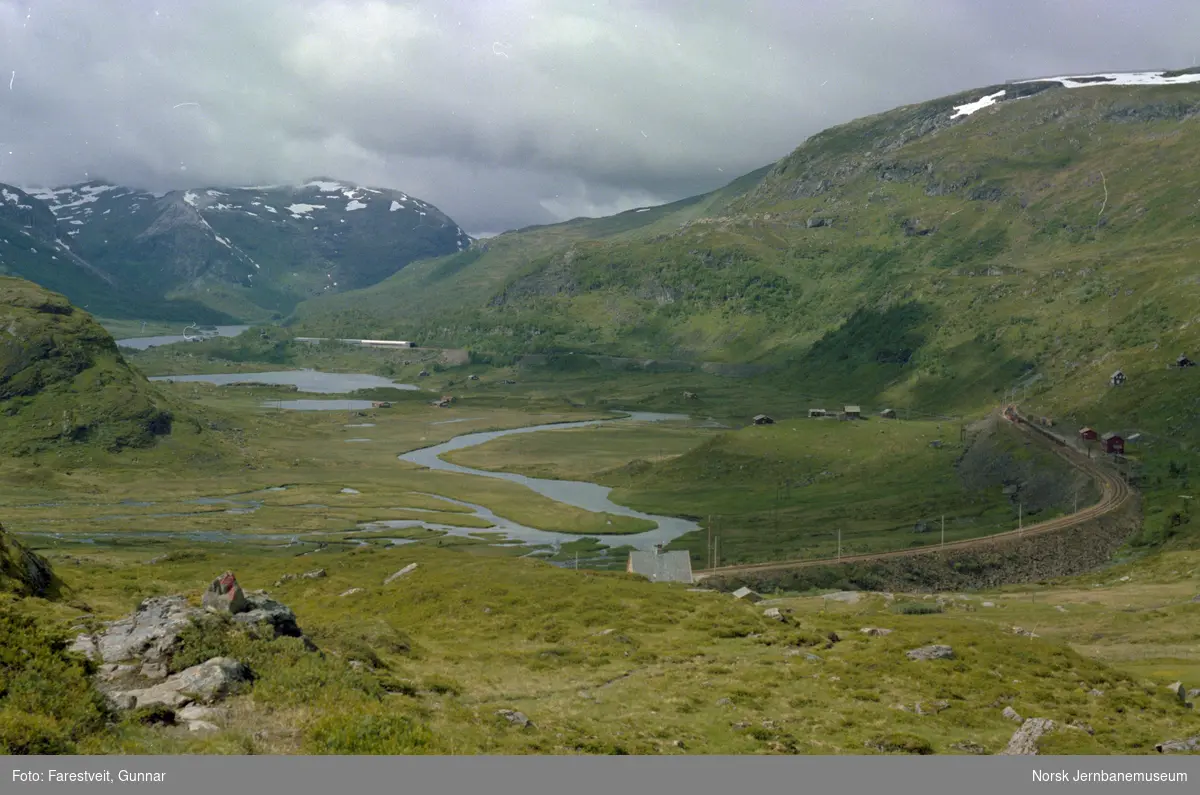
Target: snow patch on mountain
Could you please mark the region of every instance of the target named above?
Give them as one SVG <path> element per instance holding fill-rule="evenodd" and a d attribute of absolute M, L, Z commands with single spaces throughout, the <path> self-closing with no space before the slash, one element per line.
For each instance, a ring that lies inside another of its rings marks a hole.
<path fill-rule="evenodd" d="M 1153 85 L 1173 85 L 1200 82 L 1200 74 L 1187 74 L 1168 76 L 1161 72 L 1132 72 L 1128 73 L 1102 73 L 1044 78 L 1018 81 L 1019 83 L 1042 82 L 1058 82 L 1068 89 L 1101 85 L 1138 86 Z"/>
<path fill-rule="evenodd" d="M 389 210 L 390 212 L 394 212 L 404 208 L 404 205 L 394 200 L 391 203 Z"/>
<path fill-rule="evenodd" d="M 368 206 L 366 204 L 361 202 L 356 199 L 352 199 L 346 206 L 346 211 L 350 211 L 362 209 L 366 208 Z"/>
<path fill-rule="evenodd" d="M 284 208 L 292 214 L 294 218 L 298 218 L 310 215 L 314 209 L 324 209 L 327 205 L 313 205 L 301 203 L 296 203 Z"/>
<path fill-rule="evenodd" d="M 955 107 L 955 112 L 950 118 L 957 118 L 960 116 L 969 116 L 977 111 L 994 104 L 1003 96 L 1007 93 L 1004 89 L 995 93 L 985 96 L 974 102 L 964 104 Z"/>

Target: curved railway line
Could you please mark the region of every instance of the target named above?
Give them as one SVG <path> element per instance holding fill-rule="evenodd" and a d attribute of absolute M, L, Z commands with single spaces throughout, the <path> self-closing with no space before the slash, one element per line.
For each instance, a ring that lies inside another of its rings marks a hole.
<path fill-rule="evenodd" d="M 849 555 L 831 558 L 789 560 L 719 567 L 695 571 L 694 580 L 699 581 L 712 577 L 857 563 L 930 554 L 988 546 L 998 541 L 1049 534 L 1068 529 L 1119 510 L 1134 496 L 1134 489 L 1116 472 L 1090 459 L 1070 446 L 1065 439 L 1023 416 L 1013 405 L 1001 410 L 1001 416 L 1041 443 L 1048 446 L 1073 466 L 1092 476 L 1101 488 L 1101 498 L 1092 505 L 1073 513 L 1014 530 L 933 546 L 928 546 L 876 553 Z"/>

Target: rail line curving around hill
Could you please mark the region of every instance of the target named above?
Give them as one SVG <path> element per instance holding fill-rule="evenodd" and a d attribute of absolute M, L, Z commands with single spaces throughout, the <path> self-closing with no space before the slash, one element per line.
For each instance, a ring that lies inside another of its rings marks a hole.
<path fill-rule="evenodd" d="M 1044 445 L 1066 460 L 1069 464 L 1093 477 L 1100 486 L 1102 495 L 1097 502 L 1074 513 L 1009 531 L 937 545 L 874 553 L 847 555 L 830 558 L 798 559 L 726 566 L 695 571 L 694 580 L 699 581 L 712 577 L 730 576 L 822 566 L 832 566 L 922 555 L 988 546 L 998 541 L 1051 534 L 1077 526 L 1112 513 L 1124 507 L 1134 495 L 1134 490 L 1118 473 L 1100 465 L 1075 449 L 1062 437 L 1029 420 L 1013 407 L 1007 407 L 1000 414 L 1037 442 Z"/>

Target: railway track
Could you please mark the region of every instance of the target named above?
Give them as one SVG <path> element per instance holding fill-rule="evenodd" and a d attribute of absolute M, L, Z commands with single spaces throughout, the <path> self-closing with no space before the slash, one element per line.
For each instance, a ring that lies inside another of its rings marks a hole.
<path fill-rule="evenodd" d="M 931 554 L 936 552 L 962 550 L 991 545 L 997 541 L 1051 534 L 1071 528 L 1119 510 L 1133 497 L 1134 491 L 1118 473 L 1098 464 L 1070 446 L 1063 437 L 1048 431 L 1024 417 L 1011 407 L 1000 414 L 1023 432 L 1055 452 L 1073 466 L 1089 474 L 1101 486 L 1101 497 L 1096 503 L 1071 514 L 1010 531 L 938 545 L 867 554 L 847 555 L 832 558 L 802 559 L 718 567 L 696 571 L 693 579 L 700 581 L 706 578 L 822 566 L 841 565 Z"/>

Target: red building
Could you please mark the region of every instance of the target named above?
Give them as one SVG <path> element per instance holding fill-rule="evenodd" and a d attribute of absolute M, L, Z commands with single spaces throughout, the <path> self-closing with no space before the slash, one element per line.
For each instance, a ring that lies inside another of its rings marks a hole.
<path fill-rule="evenodd" d="M 1094 441 L 1098 439 L 1098 435 L 1096 431 L 1089 427 L 1080 428 L 1079 435 L 1082 440 L 1089 441 Z"/>
<path fill-rule="evenodd" d="M 1117 434 L 1110 432 L 1101 437 L 1105 447 L 1105 452 L 1111 454 L 1119 454 L 1123 455 L 1124 451 L 1124 438 Z"/>

